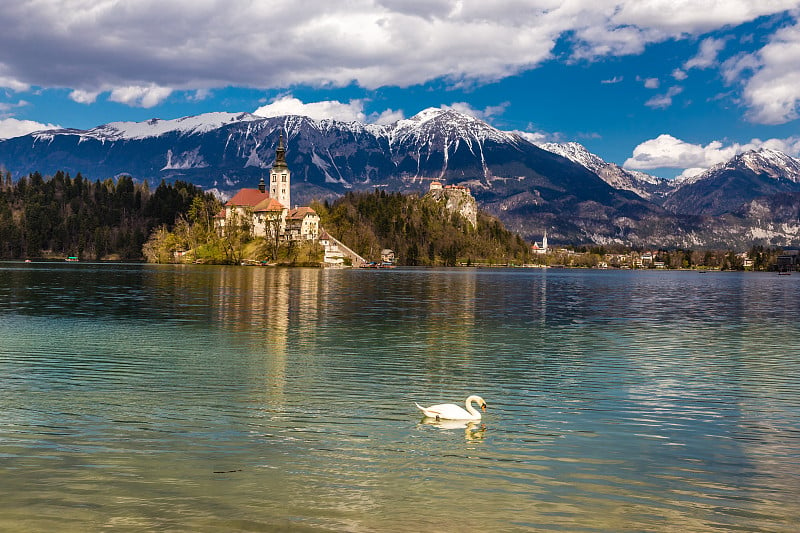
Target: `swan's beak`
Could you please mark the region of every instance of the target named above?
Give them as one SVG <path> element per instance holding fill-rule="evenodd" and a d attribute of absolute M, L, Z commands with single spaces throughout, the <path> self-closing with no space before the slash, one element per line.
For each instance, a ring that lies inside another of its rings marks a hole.
<path fill-rule="evenodd" d="M 486 403 L 483 403 L 481 406 L 482 411 L 486 412 L 487 407 Z"/>

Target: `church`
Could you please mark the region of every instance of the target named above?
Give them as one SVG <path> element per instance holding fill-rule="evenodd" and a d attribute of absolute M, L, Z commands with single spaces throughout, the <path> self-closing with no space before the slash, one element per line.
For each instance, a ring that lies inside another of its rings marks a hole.
<path fill-rule="evenodd" d="M 247 188 L 241 189 L 225 204 L 223 209 L 215 218 L 215 224 L 219 231 L 224 232 L 226 227 L 236 224 L 242 225 L 247 224 L 253 237 L 278 237 L 283 240 L 315 240 L 319 238 L 319 215 L 310 207 L 291 207 L 291 173 L 286 163 L 283 135 L 281 133 L 275 157 L 275 161 L 270 172 L 268 192 L 263 176 L 257 189 Z"/>

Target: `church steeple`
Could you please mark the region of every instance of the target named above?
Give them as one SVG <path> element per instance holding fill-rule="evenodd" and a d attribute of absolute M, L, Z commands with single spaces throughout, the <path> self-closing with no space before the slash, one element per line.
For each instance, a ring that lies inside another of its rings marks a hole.
<path fill-rule="evenodd" d="M 275 162 L 272 167 L 270 177 L 270 196 L 278 201 L 287 209 L 291 209 L 291 199 L 290 189 L 291 179 L 290 172 L 286 163 L 285 154 L 286 150 L 284 144 L 283 135 L 282 131 L 279 135 L 279 141 L 276 150 Z"/>
<path fill-rule="evenodd" d="M 285 157 L 285 150 L 282 131 L 279 135 L 279 141 L 278 146 L 276 150 L 276 155 L 275 162 L 273 168 L 277 167 L 282 168 L 287 168 Z"/>

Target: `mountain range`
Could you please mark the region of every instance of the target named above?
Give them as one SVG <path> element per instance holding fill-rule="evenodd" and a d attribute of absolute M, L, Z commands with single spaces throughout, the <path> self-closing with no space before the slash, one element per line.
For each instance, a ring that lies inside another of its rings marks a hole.
<path fill-rule="evenodd" d="M 181 179 L 228 197 L 241 187 L 254 187 L 271 166 L 280 134 L 285 136 L 287 163 L 292 172 L 292 197 L 299 203 L 334 198 L 350 190 L 383 189 L 411 193 L 425 192 L 433 179 L 469 187 L 481 207 L 498 217 L 510 229 L 534 240 L 547 230 L 550 242 L 580 244 L 622 244 L 640 247 L 743 248 L 754 244 L 800 246 L 800 161 L 780 152 L 765 149 L 744 153 L 689 180 L 665 180 L 608 163 L 576 143 L 535 145 L 516 133 L 498 130 L 485 122 L 454 110 L 427 109 L 412 117 L 386 125 L 311 119 L 303 116 L 262 117 L 246 113 L 213 113 L 176 119 L 110 123 L 87 130 L 53 129 L 0 141 L 0 162 L 16 179 L 35 171 L 50 175 L 59 170 L 99 180 L 124 174 L 152 183 Z"/>

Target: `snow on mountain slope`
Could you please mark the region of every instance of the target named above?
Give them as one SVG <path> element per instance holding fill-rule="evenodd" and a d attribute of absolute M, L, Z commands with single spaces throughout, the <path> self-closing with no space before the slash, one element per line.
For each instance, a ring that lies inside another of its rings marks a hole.
<path fill-rule="evenodd" d="M 168 120 L 164 120 L 155 118 L 144 122 L 113 122 L 93 128 L 82 133 L 83 136 L 100 140 L 129 140 L 156 137 L 169 133 L 176 132 L 183 135 L 199 134 L 208 132 L 232 123 L 264 120 L 261 117 L 247 113 L 216 112 Z"/>
<path fill-rule="evenodd" d="M 399 144 L 412 138 L 416 141 L 423 139 L 432 141 L 440 137 L 453 142 L 457 136 L 467 140 L 473 140 L 480 143 L 491 140 L 501 143 L 509 142 L 516 144 L 517 140 L 516 135 L 499 130 L 472 116 L 449 109 L 428 108 L 407 119 L 403 119 L 385 127 L 385 131 L 390 140 L 391 145 Z"/>
<path fill-rule="evenodd" d="M 776 150 L 765 148 L 761 148 L 739 154 L 727 161 L 713 166 L 704 172 L 677 180 L 680 187 L 693 184 L 713 178 L 721 173 L 738 170 L 750 171 L 756 174 L 762 174 L 774 179 L 785 179 L 795 183 L 800 183 L 800 159 L 795 158 Z"/>
<path fill-rule="evenodd" d="M 581 144 L 574 142 L 566 143 L 544 143 L 537 145 L 541 148 L 557 154 L 583 166 L 596 174 L 614 188 L 628 190 L 646 199 L 650 199 L 667 194 L 672 188 L 671 183 L 667 180 L 636 171 L 628 171 L 616 164 L 607 162 L 598 156 L 590 152 Z"/>

